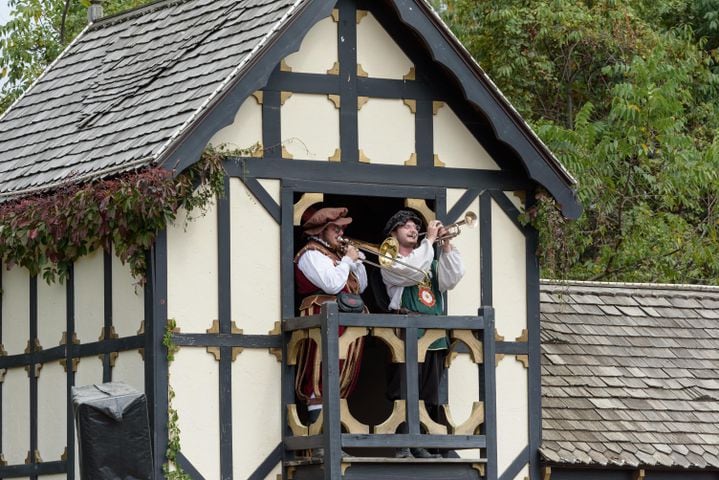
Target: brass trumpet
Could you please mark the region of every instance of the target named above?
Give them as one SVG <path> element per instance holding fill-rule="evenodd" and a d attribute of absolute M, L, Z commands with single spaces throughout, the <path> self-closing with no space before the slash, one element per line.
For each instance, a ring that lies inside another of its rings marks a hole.
<path fill-rule="evenodd" d="M 364 241 L 341 236 L 338 240 L 345 247 L 351 245 L 361 251 L 371 253 L 378 257 L 379 264 L 373 262 L 365 259 L 361 261 L 381 268 L 388 268 L 395 262 L 398 254 L 398 245 L 395 237 L 388 237 L 379 245 Z"/>
<path fill-rule="evenodd" d="M 443 227 L 447 230 L 448 233 L 436 239 L 438 242 L 451 239 L 457 236 L 461 233 L 460 226 L 465 226 L 469 228 L 475 228 L 476 226 L 477 215 L 474 212 L 468 211 L 465 215 L 463 219 L 457 222 Z M 419 234 L 420 237 L 426 235 L 426 231 Z"/>

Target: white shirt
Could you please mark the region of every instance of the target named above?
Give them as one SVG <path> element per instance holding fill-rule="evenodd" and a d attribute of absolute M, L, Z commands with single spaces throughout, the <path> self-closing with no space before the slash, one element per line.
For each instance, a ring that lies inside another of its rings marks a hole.
<path fill-rule="evenodd" d="M 434 250 L 432 245 L 427 239 L 423 239 L 419 246 L 406 256 L 398 255 L 397 260 L 414 268 L 395 262 L 387 269 L 382 269 L 381 273 L 390 299 L 389 309 L 396 310 L 400 308 L 402 296 L 405 287 L 419 284 L 424 278 L 424 272 L 429 273 L 434 256 Z M 445 253 L 441 248 L 437 269 L 439 290 L 443 292 L 453 289 L 461 279 L 465 272 L 459 251 L 453 245 L 451 251 Z"/>
<path fill-rule="evenodd" d="M 336 266 L 331 258 L 317 250 L 308 250 L 299 258 L 297 266 L 310 282 L 326 293 L 333 295 L 339 293 L 344 287 L 349 277 L 350 271 L 355 274 L 359 282 L 360 293 L 367 288 L 367 274 L 364 264 L 359 260 L 353 262 L 348 256 L 344 256 Z"/>

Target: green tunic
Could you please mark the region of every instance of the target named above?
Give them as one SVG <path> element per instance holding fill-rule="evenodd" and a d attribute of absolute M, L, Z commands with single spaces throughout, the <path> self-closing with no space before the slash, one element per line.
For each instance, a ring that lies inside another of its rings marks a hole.
<path fill-rule="evenodd" d="M 434 306 L 429 307 L 420 301 L 419 296 L 419 285 L 415 285 L 404 288 L 402 296 L 401 305 L 405 309 L 422 314 L 429 315 L 440 315 L 443 313 L 442 300 L 442 294 L 439 289 L 437 271 L 438 261 L 434 260 L 431 266 L 431 288 L 436 300 Z M 429 346 L 428 350 L 442 350 L 448 348 L 448 342 L 446 336 L 435 341 Z M 418 338 L 422 337 L 425 333 L 425 329 L 418 329 Z"/>

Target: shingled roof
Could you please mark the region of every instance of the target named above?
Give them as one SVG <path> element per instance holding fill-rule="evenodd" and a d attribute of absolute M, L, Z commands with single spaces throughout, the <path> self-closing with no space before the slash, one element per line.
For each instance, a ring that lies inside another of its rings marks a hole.
<path fill-rule="evenodd" d="M 64 181 L 145 165 L 156 159 L 173 137 L 188 124 L 218 91 L 287 20 L 302 0 L 185 0 L 160 2 L 94 23 L 76 39 L 36 83 L 0 120 L 0 195 L 15 194 Z"/>
<path fill-rule="evenodd" d="M 719 288 L 691 286 L 543 282 L 541 289 L 543 429 L 542 456 L 550 463 L 565 464 L 655 467 L 719 468 L 719 298 Z"/>

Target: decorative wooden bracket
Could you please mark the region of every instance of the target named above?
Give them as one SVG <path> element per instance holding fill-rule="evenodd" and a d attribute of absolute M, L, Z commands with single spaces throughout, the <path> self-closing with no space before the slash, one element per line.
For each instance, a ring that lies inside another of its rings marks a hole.
<path fill-rule="evenodd" d="M 287 419 L 288 425 L 292 432 L 294 436 L 308 436 L 308 427 L 302 423 L 299 417 L 296 404 L 287 404 Z"/>
<path fill-rule="evenodd" d="M 275 321 L 273 329 L 268 332 L 269 335 L 277 336 L 281 335 L 282 331 L 281 326 L 281 321 Z M 269 352 L 276 357 L 277 361 L 281 363 L 282 361 L 282 348 L 269 348 Z"/>
<path fill-rule="evenodd" d="M 645 480 L 645 470 L 643 469 L 639 469 L 634 472 L 633 473 L 632 480 Z"/>
<path fill-rule="evenodd" d="M 419 400 L 419 417 L 420 422 L 426 429 L 429 434 L 438 434 L 447 435 L 447 427 L 438 423 L 431 419 L 427 411 L 425 403 L 423 400 Z"/>
<path fill-rule="evenodd" d="M 444 167 L 447 165 L 442 161 L 441 161 L 438 154 L 434 154 L 433 159 L 433 165 L 436 167 Z"/>
<path fill-rule="evenodd" d="M 368 72 L 365 71 L 361 64 L 357 64 L 357 76 L 360 77 L 369 77 L 369 76 Z"/>
<path fill-rule="evenodd" d="M 484 478 L 485 476 L 485 464 L 479 463 L 474 463 L 473 465 L 472 463 L 472 468 L 478 471 L 480 475 L 480 477 Z"/>
<path fill-rule="evenodd" d="M 437 115 L 440 109 L 444 106 L 444 102 L 440 101 L 434 101 L 432 102 L 433 110 L 433 115 Z"/>
<path fill-rule="evenodd" d="M 464 343 L 469 348 L 471 356 L 475 364 L 483 364 L 483 345 L 473 334 L 471 330 L 450 330 L 450 337 L 453 341 L 450 347 L 450 353 L 445 361 L 446 367 L 449 367 L 455 356 L 453 354 L 456 347 L 459 342 Z"/>
<path fill-rule="evenodd" d="M 329 157 L 328 156 L 328 161 L 333 162 L 340 162 L 341 160 L 341 150 L 340 148 L 336 148 L 334 153 Z"/>
<path fill-rule="evenodd" d="M 412 114 L 416 114 L 417 105 L 415 99 L 403 99 L 403 103 L 408 107 Z"/>
<path fill-rule="evenodd" d="M 72 358 L 71 363 L 72 361 L 72 371 L 77 373 L 77 369 L 80 361 L 80 358 Z M 63 359 L 59 360 L 60 365 L 62 366 L 65 372 L 67 372 L 67 364 L 66 359 Z"/>
<path fill-rule="evenodd" d="M 25 464 L 39 463 L 43 463 L 41 458 L 38 450 L 37 449 L 33 451 L 34 452 L 29 451 L 25 460 Z"/>
<path fill-rule="evenodd" d="M 339 110 L 341 100 L 339 95 L 333 94 L 328 94 L 327 96 L 330 102 L 331 101 L 337 110 L 338 108 Z"/>
<path fill-rule="evenodd" d="M 356 340 L 365 336 L 369 334 L 368 328 L 364 327 L 348 327 L 339 338 L 338 346 L 339 350 L 339 358 L 343 360 L 347 359 L 349 348 Z"/>
<path fill-rule="evenodd" d="M 60 340 L 59 345 L 62 346 L 68 344 L 68 332 L 64 331 Z M 75 331 L 74 333 L 73 331 L 71 341 L 74 345 L 80 344 L 80 342 Z"/>
<path fill-rule="evenodd" d="M 206 351 L 214 356 L 216 361 L 220 361 L 221 357 L 221 352 L 220 347 L 206 347 Z M 206 330 L 206 333 L 210 333 L 219 334 L 220 330 L 219 320 L 213 320 L 212 326 Z M 232 347 L 231 361 L 235 361 L 237 356 L 243 351 L 243 347 Z M 231 334 L 242 334 L 243 330 L 237 327 L 233 320 L 231 323 Z"/>
<path fill-rule="evenodd" d="M 416 80 L 416 71 L 415 67 L 410 67 L 409 71 L 403 76 L 403 80 L 407 81 Z"/>
<path fill-rule="evenodd" d="M 37 363 L 38 364 L 29 365 L 25 366 L 25 370 L 28 374 L 29 376 L 32 375 L 36 378 L 38 378 L 40 374 L 40 372 L 43 366 L 43 364 Z M 32 373 L 31 370 L 31 366 L 32 368 Z"/>
<path fill-rule="evenodd" d="M 521 335 L 514 340 L 517 342 L 521 342 L 525 343 L 528 342 L 528 331 L 527 329 L 523 329 Z"/>
<path fill-rule="evenodd" d="M 446 336 L 446 331 L 438 329 L 427 329 L 422 337 L 418 341 L 418 362 L 423 363 L 425 360 L 428 349 L 432 343 Z"/>
<path fill-rule="evenodd" d="M 392 363 L 405 363 L 404 341 L 397 336 L 393 328 L 383 327 L 376 327 L 371 329 L 372 336 L 379 338 L 389 347 L 392 357 Z"/>
<path fill-rule="evenodd" d="M 329 75 L 335 75 L 335 76 L 339 75 L 340 67 L 339 63 L 338 62 L 334 62 L 333 66 L 328 70 L 325 72 Z"/>
<path fill-rule="evenodd" d="M 552 470 L 550 466 L 545 466 L 541 468 L 543 469 L 541 474 L 542 480 L 550 480 L 551 476 Z"/>
<path fill-rule="evenodd" d="M 385 421 L 380 424 L 375 426 L 374 431 L 375 434 L 392 434 L 396 432 L 399 425 L 405 421 L 406 415 L 406 401 L 403 399 L 394 401 L 393 409 L 389 417 Z"/>
<path fill-rule="evenodd" d="M 369 434 L 369 426 L 360 422 L 351 413 L 346 399 L 340 399 L 340 421 L 349 434 Z"/>
<path fill-rule="evenodd" d="M 318 435 L 322 433 L 323 427 L 323 411 L 321 410 L 319 415 L 317 419 L 313 423 L 309 425 L 309 434 L 310 436 L 314 435 Z"/>
<path fill-rule="evenodd" d="M 28 354 L 41 351 L 43 350 L 43 347 L 41 346 L 38 338 L 35 338 L 31 340 L 28 340 L 26 347 L 24 351 L 25 354 Z"/>
<path fill-rule="evenodd" d="M 459 425 L 456 425 L 453 419 L 448 405 L 442 405 L 443 410 L 449 426 L 449 433 L 455 435 L 474 435 L 484 422 L 484 402 L 473 402 L 471 413 L 468 419 Z"/>
<path fill-rule="evenodd" d="M 98 341 L 102 341 L 106 339 L 116 339 L 120 336 L 116 333 L 114 325 L 109 327 L 102 327 L 100 335 L 98 338 Z M 109 331 L 109 336 L 108 334 L 106 338 L 106 332 Z"/>
<path fill-rule="evenodd" d="M 528 355 L 516 355 L 515 358 L 518 362 L 522 363 L 524 368 L 527 369 L 529 365 L 529 362 Z"/>
<path fill-rule="evenodd" d="M 293 226 L 299 226 L 302 222 L 301 220 L 303 215 L 307 208 L 313 205 L 324 201 L 324 195 L 321 193 L 304 193 L 298 201 L 293 207 Z"/>
<path fill-rule="evenodd" d="M 404 166 L 416 166 L 417 164 L 417 156 L 415 152 L 413 152 L 410 156 L 410 158 L 404 162 Z"/>
<path fill-rule="evenodd" d="M 297 330 L 293 331 L 289 342 L 287 348 L 287 365 L 296 365 L 300 347 L 303 341 L 307 340 L 308 336 L 308 332 L 305 330 Z"/>
<path fill-rule="evenodd" d="M 4 345 L 0 343 L 0 356 L 7 356 L 7 352 L 4 347 Z"/>
<path fill-rule="evenodd" d="M 114 367 L 116 363 L 117 357 L 118 359 L 119 353 L 117 352 L 110 352 L 109 355 L 109 363 L 111 367 Z M 104 354 L 97 355 L 101 361 L 104 361 Z"/>

